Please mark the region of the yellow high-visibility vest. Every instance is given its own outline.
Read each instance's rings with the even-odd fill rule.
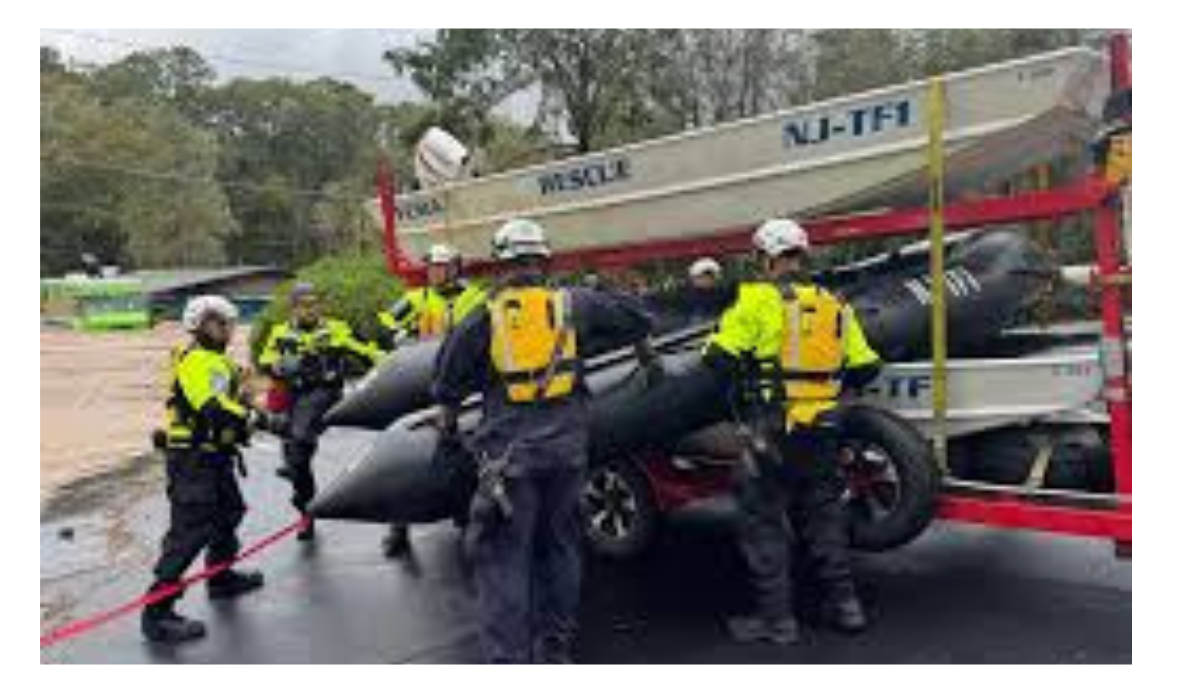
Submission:
[[[245,420],[250,413],[240,401],[242,383],[239,368],[226,354],[195,346],[188,348],[174,348],[171,357],[172,372],[170,397],[167,407],[167,440],[171,447],[192,447],[208,450],[215,450],[231,445],[236,439],[223,433],[232,430],[214,430],[206,428],[198,414],[203,407],[213,400],[232,415]]]
[[[836,407],[841,390],[842,369],[860,367],[880,360],[870,345],[852,308],[827,290],[811,284],[797,284],[783,289],[772,283],[750,282],[740,286],[738,300],[721,318],[717,332],[710,338],[710,345],[734,356],[750,356],[760,364],[764,375],[772,377],[778,375],[783,379],[785,401],[779,402],[786,408],[789,427],[812,424],[818,415]],[[762,382],[763,393],[770,394],[772,382]]]
[[[841,389],[840,375],[847,359],[843,340],[844,322],[844,304],[831,293],[815,286],[797,286],[783,290],[784,322],[779,361],[788,410],[788,418],[791,423],[810,424],[817,415],[839,396]]]
[[[576,385],[577,335],[571,316],[569,295],[563,291],[535,287],[503,290],[489,303],[491,330],[490,348],[492,364],[504,385],[508,400],[514,403],[531,403],[562,398],[571,394]]]

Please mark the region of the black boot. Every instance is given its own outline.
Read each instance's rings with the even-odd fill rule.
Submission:
[[[152,605],[148,605],[143,611],[141,619],[142,632],[145,639],[151,642],[166,644],[178,644],[203,638],[206,634],[206,627],[202,622],[186,618],[175,613],[174,606],[180,596],[177,594]],[[157,584],[151,588],[151,593],[162,586]]]
[[[555,665],[570,665],[574,663],[570,639],[562,636],[547,636],[537,641],[537,649],[534,655],[534,662],[538,664]]]
[[[315,521],[310,519],[297,533],[297,540],[303,542],[310,542],[314,541],[316,536]]]
[[[412,553],[412,546],[408,526],[404,524],[392,524],[389,529],[388,533],[382,541],[383,554],[386,558],[395,559],[406,557]]]
[[[208,595],[210,599],[228,599],[237,597],[261,588],[265,583],[263,575],[258,571],[244,572],[227,570],[210,579],[207,584]]]
[[[842,584],[833,588],[826,595],[821,607],[821,620],[827,626],[842,633],[851,634],[862,633],[868,626],[868,621],[863,607],[853,586],[849,584]]]
[[[771,619],[758,615],[735,616],[727,620],[726,627],[729,634],[738,643],[766,642],[781,646],[794,645],[802,639],[798,622],[794,618],[790,617]]]

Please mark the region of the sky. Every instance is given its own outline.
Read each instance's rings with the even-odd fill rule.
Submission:
[[[236,77],[259,78],[278,75],[308,80],[324,74],[350,82],[388,102],[417,99],[420,95],[412,84],[398,77],[381,57],[388,48],[414,44],[433,35],[431,30],[373,29],[349,30],[269,29],[169,30],[89,29],[42,29],[41,44],[56,47],[68,58],[91,63],[108,63],[140,49],[180,45],[190,46],[203,56],[217,71],[222,80]]]

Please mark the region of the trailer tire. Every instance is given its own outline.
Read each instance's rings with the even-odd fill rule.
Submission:
[[[972,461],[972,478],[979,481],[1009,486],[1022,485],[1027,481],[1039,449],[1029,438],[1029,433],[1041,433],[1046,435],[1054,448],[1045,473],[1043,486],[1048,489],[1089,491],[1099,493],[1112,493],[1115,488],[1110,450],[1105,435],[1090,427],[1046,427],[1031,429],[1008,429],[989,433],[971,441]]]
[[[847,487],[848,524],[851,547],[866,552],[882,552],[903,546],[919,537],[936,517],[942,477],[928,443],[912,425],[893,413],[871,406],[853,405],[844,409],[842,434]]]
[[[651,485],[642,468],[634,459],[613,457],[596,463],[589,467],[581,502],[583,529],[589,548],[600,557],[615,560],[626,560],[638,557],[649,548],[658,530],[660,516]]]

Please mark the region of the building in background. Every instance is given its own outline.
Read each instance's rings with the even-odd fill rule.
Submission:
[[[272,267],[232,267],[207,269],[146,270],[121,275],[114,269],[106,276],[69,275],[60,279],[41,280],[41,315],[43,324],[63,326],[81,330],[109,331],[114,330],[140,330],[148,328],[155,322],[177,320],[190,296],[217,294],[228,297],[240,308],[242,320],[250,320],[268,304],[276,287],[291,277],[288,272]]]

